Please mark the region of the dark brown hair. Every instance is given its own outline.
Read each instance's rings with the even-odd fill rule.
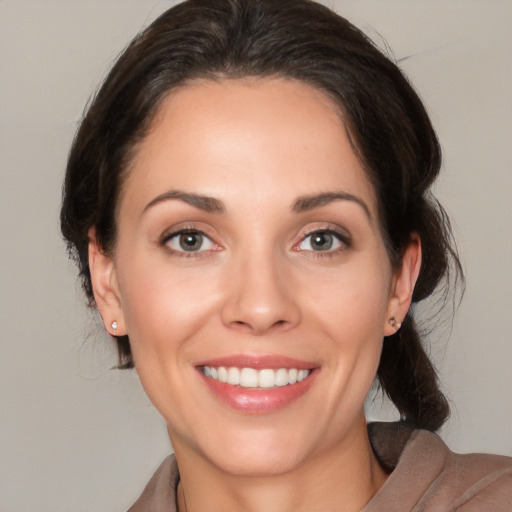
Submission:
[[[224,78],[281,76],[305,82],[325,92],[340,108],[354,147],[377,191],[382,229],[391,262],[397,265],[413,231],[421,237],[423,261],[413,298],[414,304],[432,295],[446,280],[451,268],[459,278],[463,275],[451,239],[450,225],[444,211],[428,191],[441,168],[441,152],[436,136],[422,102],[396,64],[382,53],[365,35],[346,20],[325,7],[307,0],[189,0],[168,10],[132,41],[115,64],[84,116],[70,152],[63,192],[61,228],[71,253],[78,263],[85,291],[92,307],[94,303],[88,261],[88,230],[94,225],[99,244],[107,254],[113,250],[116,236],[115,210],[123,175],[139,141],[143,139],[161,101],[173,89],[197,78]],[[378,376],[382,387],[399,410],[403,419],[416,427],[437,430],[447,418],[449,409],[445,398],[439,389],[435,370],[424,349],[413,316],[409,312],[397,334],[385,338]],[[117,338],[120,367],[132,367],[133,361],[127,336]]]

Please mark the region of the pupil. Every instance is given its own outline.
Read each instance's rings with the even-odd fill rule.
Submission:
[[[311,244],[313,249],[322,250],[327,250],[331,248],[333,244],[333,238],[331,234],[323,232],[315,234],[312,238]]]
[[[181,248],[187,251],[193,251],[197,250],[201,247],[202,243],[202,236],[199,234],[191,233],[181,234],[180,240],[180,244]]]

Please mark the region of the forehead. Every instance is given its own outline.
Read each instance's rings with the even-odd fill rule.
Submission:
[[[139,202],[138,208],[143,208],[144,202],[168,189],[180,189],[193,191],[224,199],[230,196],[260,201],[263,207],[266,200],[290,201],[301,195],[341,190],[363,197],[369,204],[370,210],[375,210],[374,190],[350,142],[342,113],[337,105],[321,91],[304,83],[284,78],[253,78],[236,80],[229,79],[217,81],[209,80],[196,81],[171,92],[159,108],[146,137],[139,146],[130,167],[121,202]]]

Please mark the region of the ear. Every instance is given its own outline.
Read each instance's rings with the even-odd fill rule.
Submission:
[[[95,228],[90,228],[89,233],[88,258],[92,284],[95,301],[99,312],[108,333],[114,336],[127,335],[125,326],[117,280],[116,271],[113,259],[105,253],[99,245],[96,237]]]
[[[410,238],[409,242],[404,250],[400,266],[394,271],[386,321],[384,328],[384,336],[388,336],[396,333],[399,328],[409,309],[412,299],[414,289],[420,270],[422,258],[420,237],[417,233],[413,233]]]

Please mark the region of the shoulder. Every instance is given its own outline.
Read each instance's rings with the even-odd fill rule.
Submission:
[[[452,510],[468,512],[478,511],[499,512],[512,510],[512,458],[502,456],[485,454],[457,454],[449,451],[446,461],[446,465],[440,476],[439,481],[432,486],[432,491],[436,494],[431,498],[432,503],[450,503]]]
[[[149,481],[141,495],[127,512],[176,512],[176,490],[179,480],[179,472],[174,454],[167,457],[160,466]]]
[[[498,455],[480,454],[458,454],[451,451],[437,434],[422,430],[407,430],[396,424],[375,424],[368,429],[378,458],[382,456],[394,467],[386,483],[376,495],[364,512],[369,512],[379,509],[373,508],[374,502],[380,507],[393,503],[393,510],[418,511],[502,512],[512,510],[512,458]],[[396,508],[398,498],[401,503],[400,508]]]

